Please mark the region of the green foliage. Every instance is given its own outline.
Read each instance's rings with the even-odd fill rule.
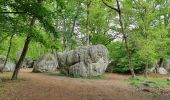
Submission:
[[[17,61],[19,57],[20,52],[21,53],[24,43],[25,39],[24,37],[20,37],[16,36],[13,38],[12,45],[12,46],[10,54],[10,58],[13,60]],[[44,54],[47,50],[45,49],[47,49],[44,45],[40,44],[42,43],[34,42],[35,41],[31,42],[30,46],[28,50],[27,57],[30,58],[37,59]],[[9,40],[9,38],[6,39],[8,40],[6,40],[1,43],[0,44],[0,48],[1,46],[0,51],[0,55],[2,55],[6,56],[8,48]]]
[[[99,44],[108,45],[112,40],[112,36],[110,35],[106,35],[99,33],[95,33],[97,34],[92,34],[91,37],[91,43],[94,45]]]
[[[129,73],[130,71],[128,65],[128,60],[125,49],[124,48],[124,47],[121,42],[114,42],[108,45],[107,46],[107,47],[109,51],[109,55],[111,62],[108,67],[109,71],[114,72],[125,73]],[[142,59],[142,55],[141,57],[135,50],[132,55],[132,62],[133,62],[132,64],[134,68],[135,72],[139,73],[143,72],[145,64],[145,61],[143,57]],[[150,66],[148,67],[152,67],[152,63],[149,63]]]
[[[147,87],[160,88],[169,88],[170,86],[170,82],[165,79],[160,78],[162,79],[156,78],[150,78],[152,77],[146,78],[142,77],[138,77],[134,79],[130,78],[129,77],[129,82],[132,86],[133,85],[137,87],[142,87],[143,86]]]

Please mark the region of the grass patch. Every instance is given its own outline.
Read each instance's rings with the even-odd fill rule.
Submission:
[[[140,87],[144,86],[145,87],[160,88],[170,88],[170,81],[165,80],[167,79],[161,78],[154,78],[150,77],[146,78],[142,77],[138,77],[136,78],[132,79],[134,78],[129,78],[129,80],[128,80],[130,84],[136,86],[136,87]]]
[[[4,96],[2,97],[0,94],[0,100],[6,100]]]
[[[5,89],[5,84],[4,83],[0,83],[0,100],[5,100],[5,95],[4,97],[3,93]]]
[[[17,80],[11,80],[12,72],[3,72],[5,73],[0,73],[0,77],[2,80],[2,82],[0,84],[0,100],[6,100],[5,96],[5,92],[6,90],[10,90],[10,88],[12,88],[20,84],[20,82],[28,80],[24,78],[20,78]]]
[[[68,76],[62,71],[61,70],[58,74],[57,72],[57,76]]]
[[[74,78],[88,79],[92,79],[99,80],[107,78],[105,76],[105,74],[100,75],[96,76],[91,76],[83,77],[80,75],[74,75],[76,74],[71,75],[67,75],[62,71],[61,70],[59,74],[58,72],[58,76],[64,76]]]
[[[6,100],[4,95],[4,91],[7,89],[8,85],[4,83],[8,80],[10,80],[11,73],[9,72],[3,72],[5,73],[0,73],[0,76],[2,77],[0,77],[3,82],[0,83],[0,100]]]
[[[94,76],[82,77],[84,79],[93,79],[98,80],[102,80],[106,79],[106,78],[105,74],[101,74],[103,75]]]

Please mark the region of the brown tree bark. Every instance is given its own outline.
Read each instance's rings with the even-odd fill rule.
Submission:
[[[17,63],[14,71],[12,76],[12,80],[16,80],[18,78],[18,74],[24,60],[28,50],[29,45],[31,41],[31,35],[29,34],[27,34],[27,37],[25,41],[24,47],[18,62]],[[31,28],[29,29],[33,28],[33,27],[35,23],[35,18],[36,20],[35,16],[33,16],[29,27]],[[41,4],[43,0],[37,0],[38,3]]]
[[[4,65],[4,69],[8,60],[9,56],[12,46],[12,42],[13,36],[16,34],[13,33],[10,38],[8,50],[5,61]],[[2,71],[3,73],[3,68]]]
[[[31,41],[31,37],[28,33],[26,40],[25,41],[24,47],[18,62],[17,63],[14,71],[12,76],[12,80],[16,80],[18,78],[18,74],[24,60],[27,53],[28,48]],[[30,28],[32,28],[35,22],[35,17],[33,17],[31,23],[30,24]]]
[[[86,36],[86,45],[89,46],[90,44],[90,37],[89,24],[90,24],[89,19],[89,13],[90,15],[89,9],[91,4],[91,0],[87,0],[87,6],[86,4],[87,8],[87,16],[86,27],[87,31]]]
[[[149,67],[148,62],[147,60],[145,67],[144,76],[146,79],[148,76],[148,65]]]
[[[63,18],[62,23],[62,35],[63,47],[64,45],[63,50],[66,50],[67,48],[67,44],[66,46],[67,42],[67,37],[65,36],[66,32],[66,20],[65,22],[66,16],[64,14],[63,16],[62,20]]]
[[[117,6],[117,8],[115,8],[111,6],[104,2],[104,0],[101,1],[108,7],[112,9],[118,13],[119,17],[119,21],[122,31],[123,38],[125,43],[125,47],[127,52],[128,59],[128,63],[129,69],[132,75],[132,79],[133,78],[135,77],[135,73],[132,65],[132,61],[131,52],[128,45],[128,37],[126,32],[125,31],[125,27],[124,22],[122,16],[122,9],[121,11],[119,0],[116,0]]]
[[[81,3],[83,1],[79,0],[78,3],[77,7],[76,14],[74,17],[71,30],[71,37],[76,40],[76,33],[75,35],[74,31],[76,24],[77,19],[79,15],[79,14]],[[73,48],[73,44],[71,39],[70,45],[70,49],[72,49]]]
[[[18,78],[18,74],[24,59],[25,59],[26,54],[31,40],[31,37],[30,36],[26,36],[28,37],[26,38],[23,50],[18,62],[17,63],[15,69],[13,73],[12,80],[16,80]]]

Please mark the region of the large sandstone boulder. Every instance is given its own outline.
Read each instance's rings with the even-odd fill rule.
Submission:
[[[108,63],[108,51],[106,47],[102,45],[94,45],[96,46],[81,47],[77,48],[77,49],[66,52],[65,52],[58,54],[58,58],[59,64],[62,69],[64,73],[70,76],[75,76],[73,77],[80,76],[84,77],[91,76],[96,76],[100,75],[104,73],[107,67]]]
[[[5,68],[4,65],[6,58],[5,56],[0,55],[0,70],[3,71],[14,71],[15,67],[15,65],[16,65],[14,61],[10,61],[10,60],[7,62]]]
[[[33,69],[33,72],[52,72],[56,70],[58,65],[57,59],[54,55],[50,54],[45,54],[39,61],[35,62]]]

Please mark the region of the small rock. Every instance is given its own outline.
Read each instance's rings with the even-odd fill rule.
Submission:
[[[143,90],[142,88],[142,91],[147,92],[152,92],[148,89],[144,88]]]
[[[168,74],[168,72],[165,68],[161,67],[158,69],[159,74],[164,75]]]
[[[14,71],[15,67],[15,62],[10,60],[8,60],[8,63],[7,61],[5,68],[4,65],[6,58],[5,56],[0,55],[0,71],[10,71],[8,72]]]
[[[170,81],[170,77],[169,78],[168,76],[167,81]]]
[[[14,71],[16,65],[15,62],[10,61],[8,62],[7,62],[5,67],[4,67],[3,71],[7,72],[11,72]]]

